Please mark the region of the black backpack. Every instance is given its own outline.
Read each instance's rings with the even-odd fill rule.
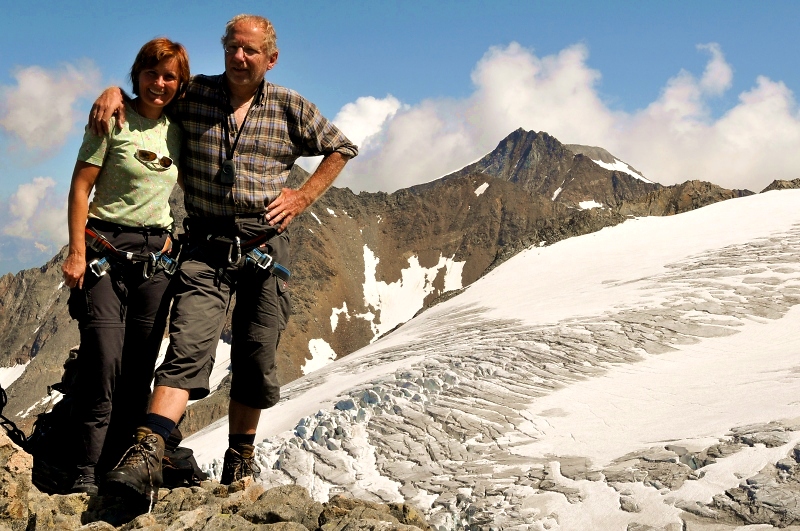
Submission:
[[[7,402],[6,391],[0,385],[0,423],[7,431],[10,439],[33,457],[32,482],[41,491],[48,494],[68,494],[75,479],[76,469],[73,457],[76,453],[76,448],[68,445],[76,443],[71,415],[73,399],[70,390],[75,381],[77,370],[77,348],[73,348],[64,364],[64,371],[60,382],[48,387],[48,393],[53,397],[53,391],[57,391],[64,396],[50,410],[38,415],[31,434],[28,438],[14,423],[1,414]],[[183,436],[177,427],[165,443],[165,452],[162,464],[164,480],[163,487],[171,488],[197,486],[209,477],[198,466],[191,449],[179,446]]]
[[[64,494],[69,492],[75,477],[75,465],[73,459],[76,450],[70,445],[75,443],[74,428],[71,422],[72,397],[69,391],[74,383],[77,373],[77,348],[72,348],[65,363],[61,381],[48,387],[48,393],[53,400],[55,390],[63,396],[50,410],[37,415],[31,435],[27,437],[17,428],[16,440],[9,431],[9,437],[33,457],[32,482],[40,491],[50,494]],[[3,406],[5,406],[6,391],[2,390]]]
[[[29,438],[11,421],[1,414],[7,403],[7,394],[0,385],[0,423],[7,431],[9,438],[26,452],[33,456],[32,481],[42,492],[53,494],[68,492],[74,478],[74,466],[70,459],[74,453],[64,446],[74,439],[70,436],[68,423],[70,406],[68,402],[61,401],[55,405],[51,411],[39,414],[34,424],[34,431]]]
[[[164,456],[162,460],[163,487],[168,488],[199,486],[202,481],[208,479],[208,475],[200,469],[193,455],[193,450],[179,446],[183,437],[181,432],[177,426],[165,442],[165,449]]]

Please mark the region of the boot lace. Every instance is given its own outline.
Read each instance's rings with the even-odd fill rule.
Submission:
[[[233,449],[229,449],[233,457],[231,460],[229,468],[233,481],[237,481],[248,476],[254,476],[260,473],[261,469],[255,460],[255,453],[249,458],[245,457],[240,453]]]
[[[138,468],[143,462],[147,467],[149,473],[150,470],[150,461],[148,458],[151,450],[141,442],[133,445],[124,454],[115,468]]]
[[[145,441],[153,436],[146,436],[127,450],[115,468],[127,468],[134,469],[140,467],[143,463],[147,470],[148,475],[149,493],[149,504],[148,513],[151,512],[156,496],[156,492],[154,492],[153,471],[153,467],[150,457],[155,451],[150,445],[146,445]]]

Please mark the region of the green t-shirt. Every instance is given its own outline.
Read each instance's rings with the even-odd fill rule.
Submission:
[[[168,199],[177,181],[181,139],[180,127],[172,122],[164,115],[156,121],[138,115],[131,106],[126,104],[126,120],[120,131],[112,117],[109,135],[98,137],[87,129],[77,159],[102,168],[95,183],[94,196],[89,206],[89,217],[132,227],[153,227],[171,229],[173,222],[168,203]],[[156,162],[143,162],[135,157],[136,149],[145,149],[171,158],[174,163],[166,170]]]

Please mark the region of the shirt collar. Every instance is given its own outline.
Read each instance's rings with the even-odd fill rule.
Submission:
[[[219,76],[217,83],[217,89],[222,94],[226,100],[230,101],[230,91],[227,82],[226,74],[224,73]],[[255,105],[264,105],[266,98],[266,89],[267,83],[264,77],[256,93],[256,98],[253,103]]]

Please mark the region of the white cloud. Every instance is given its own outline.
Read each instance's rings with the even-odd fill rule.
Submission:
[[[775,179],[798,178],[794,156],[800,137],[800,117],[793,94],[784,84],[760,76],[752,89],[741,94],[737,104],[715,119],[708,103],[726,92],[732,86],[733,72],[717,43],[698,45],[698,49],[711,55],[699,79],[684,69],[667,81],[657,100],[643,109],[630,113],[613,110],[598,94],[599,72],[587,66],[588,50],[584,45],[573,45],[552,56],[539,57],[514,42],[508,46],[491,48],[476,65],[471,77],[475,88],[469,97],[458,100],[426,100],[414,106],[362,98],[342,109],[340,115],[348,117],[348,126],[364,138],[360,155],[349,164],[337,185],[372,191],[389,191],[438,178],[475,161],[493,149],[500,140],[519,127],[550,133],[562,142],[602,146],[642,171],[648,178],[667,185],[697,178],[731,188],[747,188],[758,191]]]
[[[387,121],[393,117],[402,106],[401,102],[390,94],[386,98],[380,99],[370,96],[358,98],[355,102],[346,104],[332,121],[348,138],[352,142],[359,146],[361,152],[368,151],[375,138],[383,129]],[[308,172],[313,172],[322,160],[321,156],[298,159],[298,164]],[[345,186],[341,181],[336,185]]]
[[[19,185],[16,192],[11,196],[3,225],[3,234],[25,240],[33,240],[35,247],[41,251],[47,249],[51,251],[64,244],[68,240],[66,198],[57,194],[55,188],[56,182],[48,177],[36,177],[30,182]]]
[[[370,96],[358,98],[355,102],[346,104],[334,118],[334,122],[351,141],[363,148],[367,147],[372,137],[380,132],[386,121],[395,115],[402,105],[400,101],[391,95],[387,95],[387,98],[379,99]]]
[[[13,75],[17,82],[16,86],[0,87],[0,125],[7,133],[20,140],[28,149],[39,152],[49,152],[63,144],[76,122],[86,118],[73,107],[79,98],[99,92],[100,72],[91,61],[85,60],[74,65],[65,63],[60,69],[48,70],[35,65],[20,69]]]
[[[720,47],[717,43],[708,43],[710,44],[698,45],[698,49],[709,51],[713,58],[707,64],[700,82],[701,88],[711,94],[720,95],[731,86],[733,75],[732,69],[725,60]]]

